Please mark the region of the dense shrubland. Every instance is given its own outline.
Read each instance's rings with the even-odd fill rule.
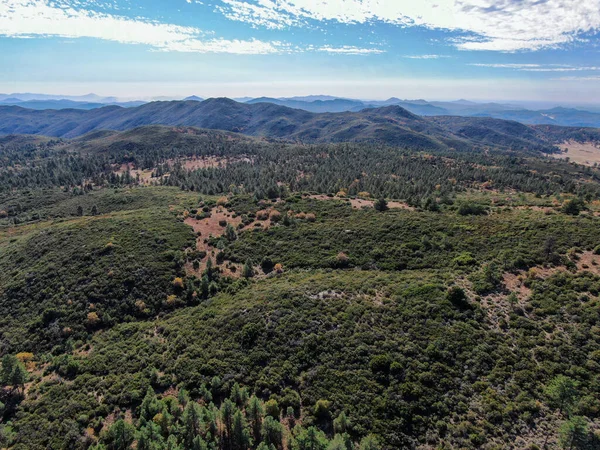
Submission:
[[[526,155],[463,152],[424,154],[373,145],[304,146],[258,141],[210,132],[187,147],[132,146],[82,142],[78,152],[71,142],[44,140],[2,141],[0,193],[0,446],[18,449],[124,449],[136,445],[138,449],[284,449],[507,448],[597,448],[600,419],[600,277],[594,253],[600,253],[597,170]],[[236,216],[219,223],[223,236],[195,235],[183,218],[202,220],[224,207]],[[239,159],[217,167],[188,171],[178,159],[205,155]],[[127,162],[155,172],[151,186],[141,187],[135,176],[114,174],[115,166]],[[358,196],[374,202],[354,210],[349,199]],[[391,200],[407,200],[413,208],[399,209]],[[211,245],[208,252],[195,249],[196,239]],[[510,286],[507,276],[524,280],[518,289]]]

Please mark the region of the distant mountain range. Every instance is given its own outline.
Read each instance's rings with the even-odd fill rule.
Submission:
[[[71,109],[80,109],[87,110],[99,108],[110,105],[114,105],[124,107],[136,107],[144,104],[146,102],[140,101],[105,103],[83,102],[61,99],[63,100],[30,100],[24,101],[14,98],[10,98],[5,100],[0,101],[0,105],[20,106],[24,108],[39,110],[44,110],[48,109],[52,110]]]
[[[153,102],[130,108],[111,106],[93,109],[33,110],[15,106],[0,106],[0,134],[35,134],[56,137],[72,138],[99,130],[130,130],[145,125],[187,126],[236,132],[252,136],[306,143],[347,142],[366,141],[416,149],[460,150],[493,148],[532,151],[555,151],[554,144],[570,139],[600,140],[600,130],[545,126],[541,127],[527,126],[517,122],[484,117],[462,117],[450,116],[420,117],[397,105],[365,109],[357,112],[315,113],[266,102],[241,103],[225,98],[196,101]]]
[[[466,100],[447,102],[419,100],[404,100],[393,97],[384,101],[361,100],[335,97],[326,95],[312,95],[303,97],[273,98],[268,97],[252,98],[246,97],[234,99],[239,102],[252,104],[267,103],[317,113],[359,112],[363,110],[395,105],[421,116],[447,116],[486,117],[518,121],[524,124],[536,125],[541,124],[582,127],[600,127],[600,107],[572,108],[558,107],[536,110],[527,109],[513,104],[491,103],[478,103]],[[115,105],[128,108],[140,106],[148,102],[140,100],[136,101],[121,102],[115,97],[102,97],[95,94],[89,94],[82,96],[69,96],[23,93],[0,94],[0,105],[16,105],[31,109],[82,109],[87,110],[99,108],[109,105]],[[202,102],[203,98],[193,95],[182,99],[186,101]],[[172,101],[172,99],[160,97],[154,100]]]
[[[268,98],[264,97],[248,101],[248,103],[266,102],[317,113],[329,112],[360,111],[364,109],[395,105],[400,106],[413,113],[423,116],[438,116],[449,115],[453,116],[486,117],[518,121],[525,124],[545,124],[565,126],[592,127],[600,127],[600,111],[589,111],[580,109],[559,107],[545,110],[528,110],[515,105],[494,103],[478,103],[462,100],[451,102],[443,102],[419,100],[402,100],[395,98],[391,98],[385,101],[366,101],[337,98],[325,98],[314,100],[310,96],[306,100],[295,98]]]

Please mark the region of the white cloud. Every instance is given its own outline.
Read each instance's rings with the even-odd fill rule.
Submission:
[[[352,46],[348,46],[334,47],[326,45],[328,46],[324,46],[316,48],[308,48],[311,50],[315,50],[320,52],[324,52],[334,54],[360,55],[375,54],[381,54],[385,52],[379,49],[371,48],[363,48]]]
[[[596,81],[600,82],[600,76],[580,77],[572,76],[570,77],[563,77],[552,79],[555,81],[572,81],[579,82],[592,81]]]
[[[425,54],[423,55],[405,55],[403,56],[404,58],[413,59],[428,60],[433,59],[448,58],[451,56],[445,55],[429,54]]]
[[[95,38],[129,44],[140,44],[147,45],[157,50],[168,51],[209,53],[264,54],[281,52],[283,45],[278,42],[267,42],[256,40],[203,39],[203,32],[196,28],[152,21],[140,18],[130,18],[76,8],[74,3],[63,2],[59,4],[43,0],[0,0],[0,36],[21,38],[39,36],[51,36],[67,38]]]
[[[336,21],[347,24],[379,21],[404,27],[415,26],[459,32],[463,35],[450,41],[458,48],[464,50],[488,50],[510,52],[522,50],[536,50],[556,47],[580,40],[582,35],[600,30],[600,0],[319,0],[221,0],[224,6],[218,8],[230,19],[243,21],[258,26],[277,28],[299,25],[308,20],[325,21]]]
[[[511,69],[522,71],[535,72],[568,72],[591,71],[599,71],[600,67],[594,66],[576,66],[560,64],[498,64],[478,63],[468,64],[471,66],[492,68]]]

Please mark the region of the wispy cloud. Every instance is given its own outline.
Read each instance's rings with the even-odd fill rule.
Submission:
[[[469,66],[492,68],[511,69],[520,71],[535,72],[569,72],[592,71],[600,71],[600,66],[576,66],[561,64],[501,64],[479,63],[473,63]]]
[[[217,8],[228,18],[267,28],[283,28],[302,25],[311,21],[333,21],[350,24],[378,21],[405,27],[419,26],[432,29],[450,30],[460,34],[452,38],[451,43],[461,50],[485,50],[509,52],[552,48],[575,42],[587,33],[600,30],[600,0],[386,0],[221,0],[222,5]]]
[[[568,77],[563,77],[555,78],[552,80],[557,81],[573,81],[577,82],[592,81],[596,81],[600,82],[600,76],[578,77],[580,76],[570,76]]]
[[[422,60],[440,59],[445,58],[450,58],[450,56],[446,55],[429,54],[426,54],[422,55],[404,55],[403,58]]]
[[[352,46],[348,46],[334,47],[326,45],[328,46],[317,47],[319,48],[310,47],[309,49],[333,54],[361,55],[376,54],[381,54],[386,52],[380,49],[372,48],[364,48]]]
[[[140,44],[149,46],[155,50],[166,51],[208,53],[263,54],[276,53],[285,49],[285,45],[280,42],[266,42],[255,39],[247,40],[234,40],[207,38],[200,29],[153,21],[142,18],[130,18],[79,8],[80,3],[54,3],[44,0],[0,0],[0,36],[25,38],[37,36],[71,38],[95,38],[129,44]]]

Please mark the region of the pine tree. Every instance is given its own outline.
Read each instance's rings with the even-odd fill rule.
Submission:
[[[250,278],[254,276],[254,271],[251,262],[248,260],[247,260],[243,267],[242,274],[243,277],[246,278]]]
[[[251,443],[250,433],[247,428],[246,422],[241,412],[242,411],[237,410],[233,418],[232,441],[232,448],[235,450],[246,450],[250,447]]]
[[[380,450],[381,448],[377,442],[377,440],[372,436],[366,436],[366,437],[362,439],[359,446],[359,450]]]
[[[378,211],[383,212],[381,211],[386,211],[389,209],[387,201],[382,197],[381,196],[374,204],[374,208]]]
[[[335,433],[339,433],[341,434],[345,433],[349,430],[350,424],[343,410],[338,417],[333,421],[334,431]]]
[[[584,417],[576,416],[563,424],[559,430],[561,447],[571,450],[576,450],[588,448],[589,436],[589,430],[587,421]]]
[[[324,433],[315,427],[312,426],[306,429],[298,425],[294,428],[295,442],[294,447],[298,450],[326,450],[329,443]]]
[[[263,406],[261,402],[256,396],[252,396],[249,401],[248,406],[246,409],[246,415],[249,421],[252,432],[252,436],[255,442],[259,442],[261,437],[262,422],[264,414],[264,410]]]
[[[103,441],[107,444],[107,450],[128,450],[135,438],[135,428],[130,424],[121,419],[120,419],[111,426],[103,437]]]
[[[558,408],[560,413],[566,412],[568,415],[577,398],[577,383],[570,378],[563,375],[559,375],[550,382],[546,388],[545,392],[549,398],[552,405]]]
[[[192,446],[192,443],[195,438],[200,435],[201,427],[201,408],[196,402],[190,401],[187,404],[184,410],[182,418],[183,424],[183,435],[185,444],[188,448]]]
[[[275,420],[270,416],[266,416],[263,422],[261,435],[263,440],[266,444],[276,446],[274,447],[279,448],[282,446],[283,432],[283,428],[279,421]]]
[[[137,442],[137,450],[154,450],[161,445],[164,444],[164,441],[160,427],[152,421],[147,422],[142,418],[144,425],[142,425],[136,434]]]
[[[228,450],[232,449],[233,418],[235,414],[237,409],[231,400],[226,399],[221,406],[220,413],[220,420],[223,425],[222,440],[224,444],[224,448]]]
[[[147,392],[142,402],[140,409],[140,417],[144,418],[147,421],[151,421],[158,414],[162,411],[164,405],[158,400],[154,391],[151,387],[148,387]]]
[[[225,230],[225,236],[227,240],[231,242],[235,241],[238,237],[236,232],[233,226],[229,223],[228,223]]]

